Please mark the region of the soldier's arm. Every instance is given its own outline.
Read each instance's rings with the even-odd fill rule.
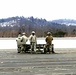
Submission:
[[[53,41],[53,37],[52,35],[52,39]]]
[[[26,41],[27,43],[28,39],[26,36]]]
[[[23,36],[21,39],[21,42],[23,42]]]
[[[37,37],[35,35],[36,45],[37,43]]]
[[[47,41],[47,36],[45,39],[46,43]]]
[[[29,40],[31,40],[32,36],[31,34],[29,37]]]
[[[16,40],[17,42],[18,38],[16,38]]]

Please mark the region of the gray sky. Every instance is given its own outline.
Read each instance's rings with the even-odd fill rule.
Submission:
[[[35,18],[43,18],[44,19],[45,18],[47,20],[62,19],[76,19],[76,0],[0,0],[0,20],[2,18],[6,18],[16,16],[21,16],[28,17],[33,16]]]

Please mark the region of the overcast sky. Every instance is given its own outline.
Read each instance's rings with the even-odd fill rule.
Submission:
[[[76,0],[0,0],[0,20],[2,18],[6,18],[16,16],[21,16],[28,17],[33,16],[35,18],[42,18],[47,20],[62,19],[76,19]]]

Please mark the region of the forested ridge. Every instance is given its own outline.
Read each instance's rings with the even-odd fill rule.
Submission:
[[[21,17],[17,16],[16,17],[12,17],[0,19],[0,37],[17,37],[18,33],[22,32],[20,33],[25,32],[28,37],[31,33],[31,31],[35,30],[33,31],[35,31],[37,36],[39,37],[43,37],[47,35],[46,34],[49,30],[51,32],[54,37],[68,37],[68,36],[72,37],[76,36],[76,26],[74,25],[61,24],[54,21],[48,21],[45,19],[39,18],[41,19],[37,18],[34,18],[33,16],[25,18],[26,17],[20,16]]]

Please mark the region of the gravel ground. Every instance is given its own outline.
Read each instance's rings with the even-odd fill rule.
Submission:
[[[56,54],[27,54],[23,53],[19,54],[18,55],[17,50],[13,49],[8,49],[10,50],[3,49],[5,50],[0,50],[0,75],[76,75],[76,49],[55,49]]]

